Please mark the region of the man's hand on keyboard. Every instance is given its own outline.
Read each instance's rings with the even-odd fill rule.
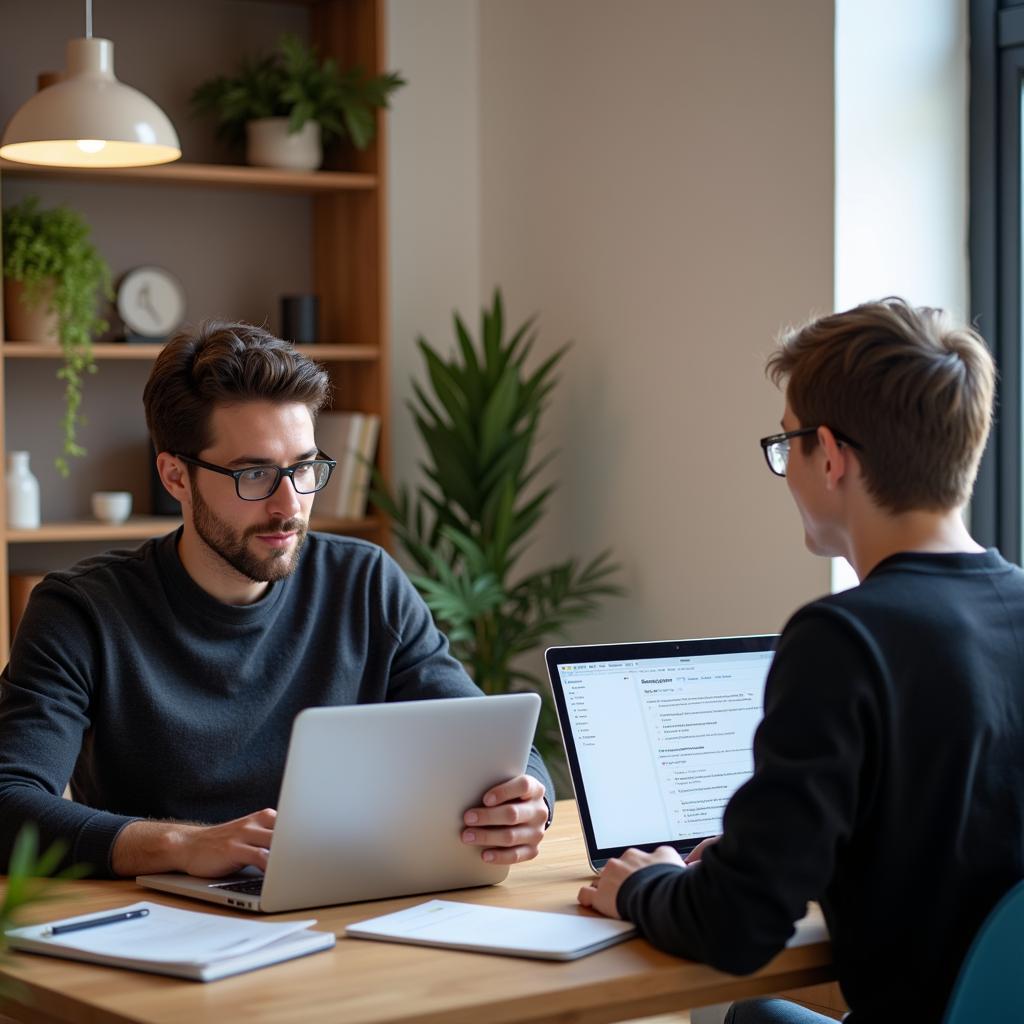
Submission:
[[[663,846],[650,853],[633,848],[627,849],[620,858],[613,858],[608,861],[595,881],[579,890],[578,901],[582,906],[590,908],[610,918],[620,918],[617,905],[618,893],[625,880],[635,872],[653,864],[667,864],[683,868],[685,864],[679,854],[674,848]]]
[[[172,822],[135,821],[129,824],[119,833],[113,849],[112,866],[115,874],[128,876],[169,871],[180,871],[200,877],[220,877],[234,873],[250,865],[265,872],[277,810],[267,808],[219,825],[204,826]]]

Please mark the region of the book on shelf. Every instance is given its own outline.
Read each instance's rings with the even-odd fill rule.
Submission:
[[[146,901],[127,906],[6,931],[6,939],[11,949],[201,981],[212,981],[334,947],[335,934],[310,929],[316,920],[270,923],[223,915],[182,910]]]
[[[373,462],[375,458],[380,426],[380,417],[374,414],[364,414],[360,426],[359,440],[356,451],[356,458],[345,515],[349,518],[360,518],[365,516],[368,502],[368,496]]]
[[[317,495],[314,510],[317,515],[356,519],[366,515],[372,464],[375,458],[380,429],[380,416],[370,413],[348,412],[325,412],[319,414],[317,421],[317,436],[319,447],[336,461],[337,465],[327,486]]]

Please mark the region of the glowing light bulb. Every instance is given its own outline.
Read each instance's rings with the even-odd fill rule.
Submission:
[[[102,140],[88,139],[81,139],[76,142],[77,147],[84,153],[92,154],[98,153],[106,147],[106,142]]]

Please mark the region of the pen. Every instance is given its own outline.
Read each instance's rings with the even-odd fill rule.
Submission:
[[[139,909],[73,923],[51,927],[43,933],[47,935],[57,935],[145,917],[149,914],[149,909]]]

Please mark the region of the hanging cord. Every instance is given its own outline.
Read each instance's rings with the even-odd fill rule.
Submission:
[[[93,33],[92,30],[92,0],[86,0],[86,38],[91,38]]]

